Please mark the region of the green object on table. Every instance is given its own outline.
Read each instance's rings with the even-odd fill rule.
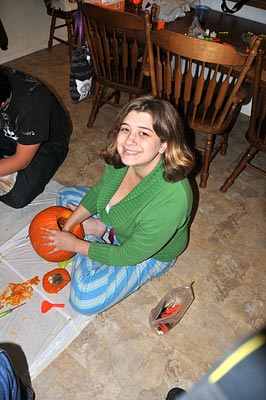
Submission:
[[[1,318],[9,314],[15,309],[25,304],[26,303],[23,303],[17,306],[7,310],[0,313],[0,318]]]
[[[66,267],[69,263],[73,261],[74,257],[74,256],[69,259],[65,261],[62,261],[57,263],[60,269],[61,268],[66,268]]]

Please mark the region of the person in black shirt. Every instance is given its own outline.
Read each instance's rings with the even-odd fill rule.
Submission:
[[[21,208],[32,202],[44,189],[64,160],[68,152],[70,135],[72,131],[72,126],[69,116],[56,97],[45,84],[33,77],[24,73],[4,66],[0,66],[0,201],[14,208]]]

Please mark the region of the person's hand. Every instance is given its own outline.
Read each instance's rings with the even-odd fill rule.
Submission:
[[[40,235],[41,240],[42,239],[49,240],[49,242],[44,242],[40,244],[43,246],[54,246],[53,250],[52,250],[47,254],[52,254],[59,250],[64,250],[69,251],[76,252],[77,242],[77,241],[81,241],[75,235],[70,232],[66,231],[59,231],[54,229],[46,228],[45,229],[44,227],[40,229],[43,231],[48,233],[46,234]]]
[[[85,235],[88,234],[90,234],[100,238],[103,236],[106,230],[106,226],[100,219],[91,217],[87,219],[82,223]]]

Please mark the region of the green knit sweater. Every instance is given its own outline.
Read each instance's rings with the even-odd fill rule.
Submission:
[[[113,166],[107,165],[101,178],[98,182],[82,199],[81,204],[92,214],[98,213],[102,221],[113,228],[120,246],[101,243],[91,243],[88,254],[92,260],[109,265],[133,265],[152,257],[160,261],[170,261],[180,254],[186,247],[188,239],[188,226],[192,204],[192,191],[187,178],[175,183],[166,182],[163,178],[163,166],[161,161],[155,169],[138,184],[125,198],[111,207],[107,214],[105,208],[123,180],[128,168],[115,169]]]

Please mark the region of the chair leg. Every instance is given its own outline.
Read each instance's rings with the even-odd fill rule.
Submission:
[[[212,134],[208,134],[207,136],[205,149],[204,152],[203,168],[202,168],[200,184],[199,186],[202,188],[206,188],[207,181],[209,174],[209,167],[213,145],[214,137]]]
[[[103,95],[104,90],[104,86],[99,84],[100,83],[96,82],[94,94],[92,101],[92,108],[91,112],[87,126],[88,128],[92,128],[94,122],[99,109],[100,101]]]
[[[72,19],[72,15],[68,16],[66,20],[67,30],[68,37],[69,53],[69,58],[71,62],[73,47],[73,30]]]
[[[221,147],[220,154],[223,156],[225,156],[227,151],[228,143],[228,138],[229,132],[226,132],[223,136],[222,142],[221,143]]]
[[[228,189],[234,182],[241,172],[245,169],[247,165],[255,155],[258,151],[259,150],[253,147],[251,145],[241,159],[236,167],[230,176],[225,181],[223,185],[220,189],[224,194]]]
[[[102,99],[104,96],[104,100],[107,102],[109,102],[113,100],[115,105],[116,103],[118,106],[120,102],[121,92],[119,90],[115,90],[108,94],[105,90],[105,94],[104,92],[101,97]]]
[[[121,92],[117,90],[114,95],[115,99],[115,103],[118,104],[120,103],[121,93]]]
[[[51,52],[52,50],[53,37],[54,35],[56,23],[56,17],[53,13],[51,20],[50,32],[48,44],[48,51]]]

